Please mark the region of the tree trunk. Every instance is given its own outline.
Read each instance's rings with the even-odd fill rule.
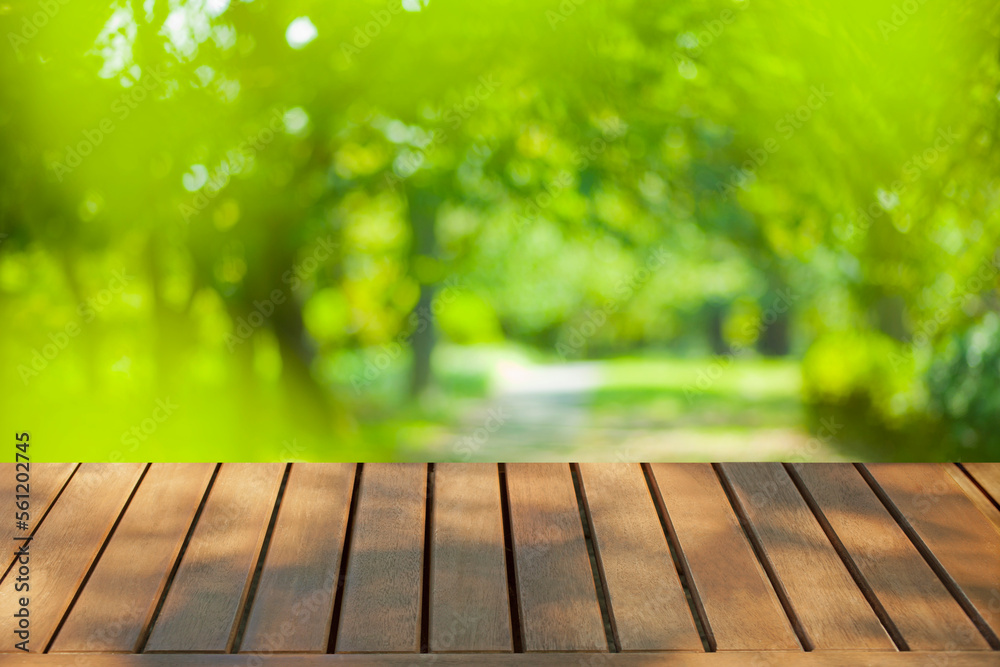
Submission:
[[[409,393],[411,398],[416,398],[423,394],[430,385],[432,379],[431,360],[436,338],[435,325],[432,308],[435,291],[435,281],[432,277],[417,275],[420,285],[420,295],[408,321],[418,322],[410,338],[413,357],[410,378]],[[440,197],[430,188],[408,188],[409,216],[412,234],[412,241],[410,253],[411,272],[419,257],[434,258],[437,253],[437,242],[435,226],[437,211],[441,201]]]
[[[787,356],[791,351],[791,330],[792,308],[791,300],[784,297],[791,292],[782,276],[773,263],[768,264],[768,295],[759,304],[762,310],[762,327],[756,345],[757,351],[764,356],[773,357]]]
[[[726,309],[726,305],[718,302],[714,302],[707,305],[708,314],[707,331],[708,340],[713,354],[718,355],[725,355],[731,353],[731,348],[725,340],[723,329],[723,325]]]
[[[411,370],[409,392],[411,397],[415,398],[420,396],[429,386],[432,378],[431,359],[436,339],[435,325],[431,309],[436,288],[431,284],[422,284],[420,290],[420,297],[414,310],[420,322],[410,339],[413,356],[413,364]]]
[[[317,353],[306,334],[300,306],[294,295],[289,295],[287,302],[275,306],[273,318],[273,330],[277,339],[281,358],[281,372],[280,379],[287,412],[296,421],[307,421],[310,426],[322,433],[329,432],[334,420],[333,405],[328,398],[326,389],[317,381],[312,371],[312,365]]]
[[[159,251],[164,245],[157,230],[152,230],[148,239],[145,253],[151,297],[153,315],[156,326],[154,334],[154,352],[156,364],[156,376],[157,392],[163,396],[175,395],[179,389],[187,370],[176,350],[182,345],[174,338],[181,333],[182,329],[178,324],[177,317],[166,304],[163,293],[164,272]]]
[[[873,316],[879,331],[899,341],[908,341],[910,332],[906,320],[906,306],[904,300],[900,295],[887,295],[878,296],[873,308]]]
[[[764,327],[757,341],[757,348],[761,355],[775,357],[788,355],[790,351],[790,313],[787,311],[783,313],[776,313],[776,319],[770,324],[764,322]]]

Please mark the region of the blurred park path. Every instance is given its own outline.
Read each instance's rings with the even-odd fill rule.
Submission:
[[[491,397],[465,412],[454,425],[436,434],[426,446],[430,460],[534,461],[555,460],[596,461],[633,460],[714,461],[751,460],[845,460],[833,444],[811,437],[803,425],[798,397],[781,395],[782,387],[727,393],[726,387],[711,395],[712,401],[691,400],[677,383],[653,376],[654,386],[637,386],[621,379],[621,360],[535,365],[525,361],[503,361],[494,368]],[[649,372],[656,374],[656,364],[650,364]]]

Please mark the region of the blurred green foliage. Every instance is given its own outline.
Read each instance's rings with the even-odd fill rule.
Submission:
[[[468,346],[518,343],[562,359],[617,356],[648,347],[690,357],[762,355],[802,357],[801,393],[813,419],[843,419],[845,447],[875,459],[1000,457],[1000,349],[998,284],[1000,224],[1000,6],[990,0],[953,4],[891,1],[691,0],[677,4],[614,0],[383,0],[324,3],[311,1],[157,0],[91,3],[51,0],[0,4],[0,313],[0,421],[11,430],[32,430],[43,459],[374,459],[394,456],[391,438],[371,438],[368,426],[436,400],[460,402],[465,391],[483,392],[481,375],[446,381],[434,376],[434,349],[441,340]],[[710,396],[715,379],[694,377],[687,395]]]

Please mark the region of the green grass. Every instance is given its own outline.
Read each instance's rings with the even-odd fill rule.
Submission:
[[[730,362],[725,358],[686,359],[666,358],[624,358],[607,361],[603,386],[592,394],[591,409],[600,420],[627,420],[634,424],[647,424],[652,428],[704,427],[729,429],[802,426],[803,414],[800,396],[800,375],[798,363],[794,360],[735,359]]]

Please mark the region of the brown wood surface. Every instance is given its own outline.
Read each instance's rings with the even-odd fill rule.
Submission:
[[[525,651],[608,651],[608,645],[572,478],[570,465],[561,463],[513,463],[506,466],[506,472],[516,575],[524,646]]]
[[[226,652],[231,649],[237,628],[286,466],[281,463],[224,463],[220,469],[154,625],[144,650],[148,652]]]
[[[591,666],[604,665],[615,667],[979,667],[996,667],[996,653],[974,652],[898,652],[815,651],[803,652],[644,653],[638,652],[591,655],[576,653],[471,654],[422,654],[314,655],[262,654],[256,657],[260,662],[248,662],[248,655],[147,654],[143,655],[106,654],[99,657],[66,654],[5,656],[4,667],[181,667],[253,667],[257,664],[268,667],[378,667],[382,665],[408,667],[420,665],[434,666],[533,667]]]
[[[1000,504],[1000,463],[963,463],[962,465],[965,469],[992,498],[995,503]]]
[[[78,464],[74,463],[29,463],[29,476],[28,491],[30,507],[29,512],[29,531],[23,531],[16,528],[13,513],[10,520],[0,522],[0,544],[7,545],[12,544],[14,536],[25,536],[34,533],[52,502],[64,486]],[[9,499],[12,504],[18,492],[16,477],[18,471],[15,463],[0,463],[0,498]],[[5,551],[1,560],[4,569],[9,565],[13,557]]]
[[[29,589],[27,593],[15,591],[15,578],[19,576],[20,563],[16,562],[0,584],[0,634],[4,639],[0,646],[0,652],[13,651],[15,622],[13,615],[19,608],[19,599],[26,596],[30,602],[30,651],[41,651],[45,649],[133,491],[146,465],[138,463],[84,463],[79,468],[57,502],[39,527],[28,547]]]
[[[734,463],[720,466],[752,531],[783,590],[811,648],[817,650],[842,649],[896,650],[895,646],[873,610],[859,589],[814,516],[780,463]]]
[[[959,466],[953,463],[941,464],[958,486],[963,490],[965,494],[1000,534],[1000,510],[992,501],[966,474]]]
[[[636,463],[581,463],[580,473],[593,530],[593,536],[604,583],[610,602],[612,625],[618,647],[621,651],[670,650],[702,651],[703,647],[641,466]]]
[[[297,463],[292,465],[246,628],[239,650],[243,652],[327,652],[332,612],[339,573],[356,467],[354,463]]]
[[[336,648],[337,652],[419,652],[427,474],[427,464],[405,463],[373,463],[363,467],[344,590]]]
[[[794,469],[846,551],[897,628],[906,644],[911,650],[975,650],[988,648],[987,643],[955,600],[930,568],[854,466],[849,464],[796,465]]]
[[[955,464],[653,464],[649,489],[641,466],[629,464],[510,464],[504,477],[493,464],[438,464],[428,500],[425,464],[364,465],[351,518],[354,464],[223,464],[209,490],[213,464],[134,464],[32,465],[33,542],[29,545],[31,592],[13,592],[15,569],[0,578],[0,634],[7,635],[2,665],[132,666],[265,664],[274,667],[345,664],[544,665],[573,664],[725,666],[749,665],[924,665],[966,667],[1000,664],[1000,512],[975,481]],[[23,594],[31,598],[31,649],[53,651],[45,657],[14,652],[14,613]],[[702,653],[671,553],[671,544],[716,652]],[[598,594],[605,597],[617,653],[609,653]],[[324,655],[335,613],[335,645],[341,655]],[[508,592],[506,564],[512,557],[516,590]],[[422,619],[431,653],[420,651]],[[345,572],[343,596],[335,596],[339,573]],[[518,601],[513,629],[508,594]],[[587,531],[593,539],[595,559],[588,558]],[[289,483],[275,506],[286,469]],[[905,650],[893,652],[887,633]],[[504,537],[507,508],[512,535]],[[768,649],[729,650],[756,644]],[[795,631],[809,650],[798,649]],[[146,655],[126,655],[140,646]]]
[[[440,463],[435,468],[432,526],[429,642],[431,652],[466,651],[513,651],[512,643],[498,466],[486,463]]]
[[[953,587],[963,595],[966,606],[972,606],[989,629],[990,640],[994,648],[1000,648],[997,635],[1000,631],[1000,536],[941,464],[866,464],[866,469],[922,544],[925,555],[935,560],[947,574]]]
[[[719,651],[740,650],[796,650],[800,647],[789,621],[765,573],[742,530],[717,476],[711,465],[698,463],[682,464],[653,463],[651,468],[683,562],[689,575],[696,603],[701,607],[710,643]]]
[[[188,531],[216,466],[208,463],[153,463],[147,472],[86,585],[59,632],[51,650],[55,652],[134,652],[138,650]]]

